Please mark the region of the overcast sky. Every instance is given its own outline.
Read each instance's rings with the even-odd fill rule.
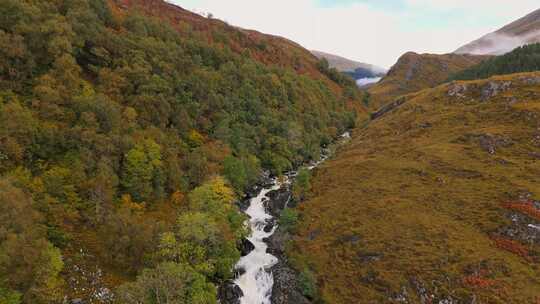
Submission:
[[[356,60],[389,68],[400,55],[408,51],[436,53],[448,53],[469,42],[531,12],[540,7],[540,0],[167,0],[188,9],[200,13],[212,13],[214,17],[224,20],[233,25],[285,37],[297,42],[309,49],[324,51]]]

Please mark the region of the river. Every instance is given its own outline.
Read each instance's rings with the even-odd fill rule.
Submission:
[[[249,205],[245,212],[250,217],[249,224],[251,230],[251,234],[247,239],[256,247],[249,254],[241,258],[235,268],[246,271],[235,280],[235,284],[239,286],[244,295],[240,299],[240,304],[271,304],[270,300],[273,283],[273,275],[268,270],[279,261],[276,257],[266,252],[268,247],[264,240],[272,235],[277,227],[275,225],[269,233],[264,231],[265,226],[273,217],[266,211],[265,202],[270,199],[266,196],[271,191],[279,189],[282,185],[275,179],[272,186],[264,189],[255,197],[250,200]]]
[[[264,240],[275,234],[274,233],[278,225],[274,225],[270,231],[266,232],[265,227],[271,223],[273,218],[268,212],[266,204],[270,199],[267,195],[271,192],[289,184],[291,179],[296,175],[296,172],[291,172],[283,183],[274,178],[272,184],[262,189],[260,193],[255,197],[251,198],[249,202],[249,207],[245,210],[245,214],[249,216],[248,224],[251,230],[251,235],[247,238],[254,246],[254,250],[240,259],[235,268],[244,272],[233,282],[242,290],[243,295],[240,299],[240,304],[271,304],[272,289],[274,282],[273,274],[270,270],[274,265],[278,263],[278,259],[267,252],[268,246]],[[320,160],[309,165],[305,168],[312,170],[318,166],[328,158],[327,153],[323,153]],[[351,137],[348,131],[341,136],[345,141]]]

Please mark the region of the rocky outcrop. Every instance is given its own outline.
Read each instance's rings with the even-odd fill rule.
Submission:
[[[512,83],[509,81],[498,82],[494,81],[490,81],[482,88],[481,99],[484,100],[484,101],[496,96],[500,93],[505,91],[509,89],[510,88]]]
[[[395,109],[405,103],[407,99],[405,97],[401,97],[379,109],[378,111],[371,113],[371,119],[373,120],[377,119],[381,117],[387,113]]]
[[[279,229],[268,239],[268,252],[279,258],[279,262],[271,268],[274,279],[274,284],[271,299],[273,304],[308,304],[312,302],[304,296],[301,289],[299,281],[300,274],[288,264],[288,260],[285,251],[285,245],[290,239],[290,235]]]
[[[303,295],[300,288],[298,278],[299,278],[299,274],[280,259],[279,263],[272,267],[272,271],[274,276],[274,285],[271,298],[273,304],[311,304],[310,300]]]
[[[281,212],[287,205],[292,196],[289,187],[282,187],[282,188],[270,192],[266,195],[270,198],[266,203],[266,207],[269,214],[270,214],[274,217],[278,218]]]
[[[228,281],[221,285],[218,291],[218,297],[220,301],[221,304],[240,304],[240,299],[243,295],[243,294],[240,288],[232,281]]]

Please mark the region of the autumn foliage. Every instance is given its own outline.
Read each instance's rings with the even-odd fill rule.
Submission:
[[[518,211],[531,217],[535,219],[540,220],[540,209],[539,209],[535,206],[533,201],[528,201],[524,202],[508,202],[502,205],[506,208],[512,210]]]
[[[502,237],[492,237],[492,239],[495,243],[495,246],[499,248],[513,253],[530,261],[530,257],[528,249],[523,245],[516,241]]]
[[[488,288],[492,287],[496,285],[496,281],[491,279],[486,278],[486,271],[481,271],[477,273],[476,273],[466,276],[463,280],[463,284],[468,287],[475,288]]]

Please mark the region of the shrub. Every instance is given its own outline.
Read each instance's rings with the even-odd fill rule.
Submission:
[[[302,292],[302,294],[310,299],[314,299],[315,298],[317,294],[317,290],[316,279],[314,273],[310,270],[306,268],[305,270],[300,273],[299,280],[299,286]]]
[[[305,168],[303,168],[299,170],[299,171],[294,184],[293,187],[293,195],[296,200],[303,200],[311,188],[311,182],[310,184],[311,175],[310,171]]]
[[[284,231],[289,232],[293,231],[296,227],[298,223],[299,218],[299,214],[296,210],[289,208],[285,208],[282,212],[279,219],[279,225]]]
[[[496,247],[508,251],[524,258],[530,261],[530,257],[528,249],[523,245],[516,241],[509,239],[508,239],[501,237],[494,237],[492,238],[495,243]]]

